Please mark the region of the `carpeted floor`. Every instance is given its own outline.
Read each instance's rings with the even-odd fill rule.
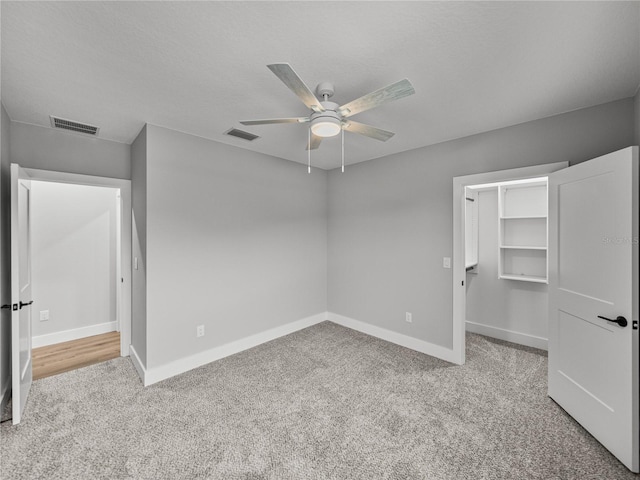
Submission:
[[[5,479],[365,479],[473,479],[618,480],[639,478],[632,474],[546,396],[547,359],[544,352],[468,334],[466,365],[459,367],[326,322],[145,388],[141,384],[130,361],[122,358],[34,382],[23,423],[16,427],[6,423],[0,427],[0,478]]]

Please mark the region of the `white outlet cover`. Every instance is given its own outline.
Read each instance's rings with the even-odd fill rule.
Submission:
[[[40,311],[40,321],[48,321],[49,319],[49,311],[47,310],[42,310],[44,311]]]
[[[405,315],[406,322],[411,323],[412,323],[412,313],[408,312],[406,312],[406,317]]]

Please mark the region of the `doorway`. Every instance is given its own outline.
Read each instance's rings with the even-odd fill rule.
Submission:
[[[548,286],[548,260],[547,251],[548,239],[547,176],[465,186],[465,231],[464,235],[466,276],[465,283],[466,305],[465,319],[466,331],[526,346],[547,350]]]
[[[120,356],[120,318],[118,304],[121,285],[120,264],[121,240],[120,235],[121,201],[120,188],[31,180],[30,203],[32,314],[33,379],[35,380],[104,361]]]
[[[513,182],[542,177],[568,166],[568,162],[559,162],[550,164],[477,174],[453,178],[453,350],[456,363],[465,364],[465,334],[467,327],[467,265],[467,255],[465,243],[465,214],[467,199],[467,195],[473,195],[468,188],[476,186],[476,192],[483,190],[478,186],[486,186],[487,190],[493,186],[497,187],[499,183]]]
[[[32,272],[35,289],[32,322],[38,326],[45,326],[49,329],[32,329],[33,349],[112,332],[119,332],[119,356],[128,356],[131,336],[131,189],[129,180],[124,180],[26,168],[34,190],[32,207],[39,215],[32,215],[33,246],[52,244],[41,252],[32,247]],[[98,295],[90,290],[78,291],[78,286],[69,287],[69,280],[58,281],[50,276],[61,269],[66,270],[65,276],[70,274],[83,276],[85,280],[94,279],[98,272],[101,283],[112,281],[106,294]],[[40,203],[55,197],[55,205],[73,209],[64,216],[59,215],[43,225],[47,208],[37,211]],[[72,318],[56,319],[55,309],[65,304],[72,304]],[[102,251],[99,259],[91,252],[97,247]],[[81,297],[82,306],[71,299]],[[72,235],[61,235],[65,231],[75,230]],[[78,198],[84,198],[82,206],[77,203]],[[82,319],[88,313],[93,318]],[[82,264],[81,257],[90,264]],[[56,322],[63,326],[53,328]],[[76,253],[65,258],[72,250]],[[63,217],[66,225],[60,225]]]

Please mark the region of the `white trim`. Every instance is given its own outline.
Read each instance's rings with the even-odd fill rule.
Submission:
[[[544,350],[548,350],[548,339],[532,335],[477,323],[476,322],[466,321],[466,331],[518,344],[540,349]]]
[[[147,386],[220,359],[246,350],[267,342],[314,325],[327,320],[327,313],[323,312],[318,314],[255,334],[214,348],[155,367],[143,369],[143,384]],[[139,362],[139,358],[135,361]]]
[[[133,345],[130,345],[129,350],[130,354],[130,358],[140,378],[144,384],[145,379],[146,375],[146,370],[144,366]]]
[[[0,416],[4,411],[6,406],[11,396],[11,391],[10,387],[11,383],[11,375],[7,375],[7,377],[0,391]]]
[[[116,328],[119,333],[121,331],[122,315],[122,292],[123,288],[122,275],[122,210],[123,212],[122,200],[120,191],[116,191],[115,199],[116,209],[116,242],[116,277],[115,281],[116,301],[116,320],[117,324]]]
[[[131,342],[131,331],[132,327],[131,308],[132,293],[131,288],[132,282],[131,274],[132,256],[131,251],[132,245],[131,180],[45,170],[25,168],[32,180],[116,188],[120,190],[121,201],[120,224],[120,241],[121,253],[120,264],[122,281],[121,286],[120,304],[117,308],[120,315],[121,351],[121,356],[128,356]]]
[[[329,312],[328,319],[332,322],[345,327],[376,337],[389,342],[453,363],[458,363],[453,350],[422,340],[389,330],[344,316]]]
[[[464,201],[465,187],[473,185],[544,176],[568,166],[568,161],[554,163],[462,176],[453,178],[453,270],[452,274],[453,302],[453,350],[456,363],[465,364],[465,332],[466,310],[466,287],[463,283],[466,279],[464,237]]]
[[[115,321],[71,329],[32,337],[32,348],[36,348],[60,343],[115,331],[117,328],[117,322]]]

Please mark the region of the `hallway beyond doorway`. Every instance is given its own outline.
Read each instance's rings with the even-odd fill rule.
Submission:
[[[113,359],[120,356],[120,333],[115,331],[107,333],[33,349],[32,353],[33,365],[33,379],[36,380]]]

